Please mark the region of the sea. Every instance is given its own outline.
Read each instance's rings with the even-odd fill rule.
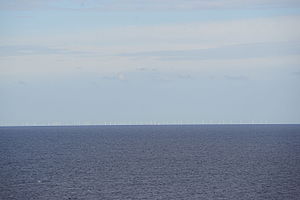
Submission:
[[[247,125],[121,125],[91,126],[0,127],[0,200],[102,200],[152,199],[171,200],[175,199],[202,200],[300,200],[300,125],[276,125],[251,124]]]

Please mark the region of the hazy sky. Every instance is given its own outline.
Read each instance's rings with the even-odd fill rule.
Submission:
[[[0,0],[0,123],[14,124],[59,122],[68,123],[89,121],[102,123],[110,121],[127,123],[138,122],[172,122],[233,121],[237,122],[266,121],[276,123],[300,123],[300,0],[294,0],[97,0]]]

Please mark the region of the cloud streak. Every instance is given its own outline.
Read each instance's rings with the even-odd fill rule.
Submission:
[[[291,43],[288,42],[284,43],[260,43],[237,45],[225,46],[218,48],[199,49],[187,50],[181,50],[173,51],[175,50],[163,51],[155,51],[145,52],[129,53],[119,54],[119,56],[134,57],[151,57],[162,60],[213,60],[236,59],[258,58],[271,57],[285,56],[296,55],[300,55],[300,42]]]
[[[76,54],[78,55],[87,54],[90,52],[79,51],[69,50],[65,49],[48,47],[44,46],[22,45],[6,45],[4,46],[0,46],[0,56],[17,56],[36,55],[42,55],[57,54],[61,55],[68,54]]]
[[[240,76],[234,75],[225,75],[224,78],[228,80],[238,81],[242,81],[250,79],[246,76],[238,75]]]

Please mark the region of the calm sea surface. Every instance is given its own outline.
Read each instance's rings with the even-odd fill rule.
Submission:
[[[179,126],[92,126],[70,127],[0,127],[0,199],[6,200],[15,199],[24,200],[35,199],[39,200],[92,199],[199,199],[259,200],[261,199],[300,200],[300,125],[185,125]]]

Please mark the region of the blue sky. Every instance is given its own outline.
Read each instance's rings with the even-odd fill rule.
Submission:
[[[78,0],[27,1],[17,0],[6,1],[0,0],[0,122],[4,124],[19,125],[25,123],[46,123],[59,122],[64,123],[83,122],[102,123],[111,121],[121,123],[140,123],[154,121],[161,123],[168,122],[210,122],[245,122],[300,123],[300,38],[300,2],[295,0],[213,0],[175,0],[153,1],[143,0],[106,1]]]

